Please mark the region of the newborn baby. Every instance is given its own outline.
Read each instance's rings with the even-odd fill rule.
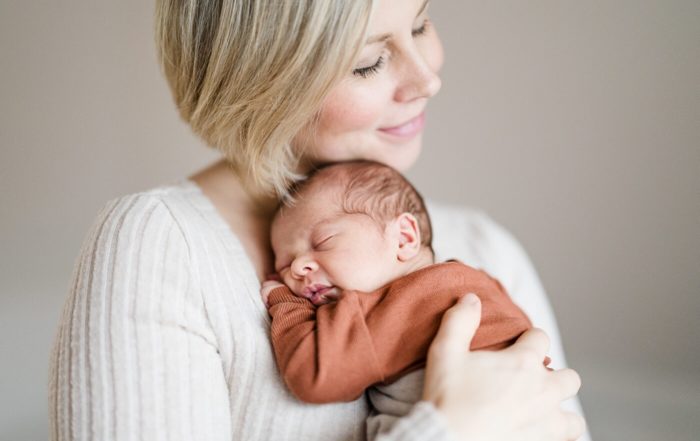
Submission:
[[[462,296],[472,292],[481,298],[482,320],[470,349],[499,349],[507,346],[532,325],[527,317],[510,299],[499,282],[484,272],[454,261],[435,264],[431,243],[431,225],[423,200],[407,180],[392,168],[376,163],[363,161],[336,164],[321,169],[292,189],[294,201],[281,205],[273,220],[271,238],[276,270],[283,284],[277,281],[264,281],[261,293],[272,317],[271,336],[277,364],[290,391],[301,400],[316,403],[355,400],[368,388],[373,411],[368,420],[367,433],[369,440],[390,429],[396,418],[405,415],[421,397],[423,385],[423,369],[428,348],[439,327],[442,314]]]

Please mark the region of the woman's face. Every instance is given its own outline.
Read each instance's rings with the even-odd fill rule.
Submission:
[[[333,162],[358,159],[374,160],[404,171],[414,163],[421,150],[423,129],[425,124],[425,110],[428,99],[437,93],[442,84],[438,74],[443,62],[443,52],[439,38],[428,16],[426,0],[378,0],[369,27],[369,37],[352,72],[329,93],[316,122],[305,127],[295,139],[295,146],[301,149],[305,159],[315,163]]]

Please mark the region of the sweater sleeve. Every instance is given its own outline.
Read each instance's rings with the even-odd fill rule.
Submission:
[[[442,315],[460,296],[472,291],[482,299],[482,323],[472,343],[471,349],[496,349],[506,346],[530,326],[529,320],[511,301],[498,282],[485,273],[457,263],[446,263],[422,269],[371,293],[352,291],[343,292],[338,301],[316,308],[307,300],[295,296],[285,286],[274,290],[269,297],[272,320],[272,339],[278,364],[284,380],[292,392],[301,400],[316,403],[354,400],[368,387],[379,382],[391,382],[411,370],[423,365],[429,346],[439,327]]]
[[[430,402],[422,401],[415,404],[409,413],[405,416],[398,419],[388,432],[378,434],[374,441],[455,441],[455,437],[450,431],[444,418]]]
[[[279,287],[271,292],[268,299],[272,318],[271,337],[276,360],[283,379],[292,393],[302,401],[313,403],[327,403],[339,401],[350,401],[358,398],[370,384],[381,381],[383,377],[357,295],[352,292],[343,292],[340,301],[316,308],[309,300],[295,296],[287,287]]]
[[[231,431],[228,392],[215,339],[209,325],[190,260],[187,243],[177,223],[164,203],[156,196],[145,194],[119,199],[106,207],[85,242],[74,274],[73,283],[60,324],[51,362],[50,379],[51,440],[187,440],[192,439],[231,440]]]

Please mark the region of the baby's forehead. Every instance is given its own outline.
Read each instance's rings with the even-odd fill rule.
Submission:
[[[325,211],[341,211],[343,206],[344,198],[343,186],[336,182],[328,182],[324,181],[315,181],[306,186],[301,187],[298,191],[291,196],[290,200],[283,202],[278,210],[276,217],[293,217],[301,213]]]
[[[343,209],[343,201],[341,193],[335,189],[326,187],[326,188],[314,185],[300,193],[294,195],[294,200],[281,205],[273,219],[273,231],[282,227],[294,227],[298,228],[307,227],[322,221],[333,219],[346,214]]]

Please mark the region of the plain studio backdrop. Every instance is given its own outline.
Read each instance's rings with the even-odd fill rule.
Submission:
[[[581,372],[584,383],[581,396],[594,440],[696,441],[700,428],[700,8],[698,0],[534,1],[471,1],[441,0],[431,6],[446,52],[442,91],[430,104],[423,156],[409,175],[425,195],[436,200],[482,208],[515,234],[530,253],[554,305],[570,364]],[[196,139],[178,117],[156,60],[152,31],[154,2],[141,0],[110,2],[87,1],[1,0],[0,5],[0,374],[0,439],[17,441],[47,439],[47,376],[49,353],[80,245],[99,208],[110,198],[181,179],[217,157]]]

